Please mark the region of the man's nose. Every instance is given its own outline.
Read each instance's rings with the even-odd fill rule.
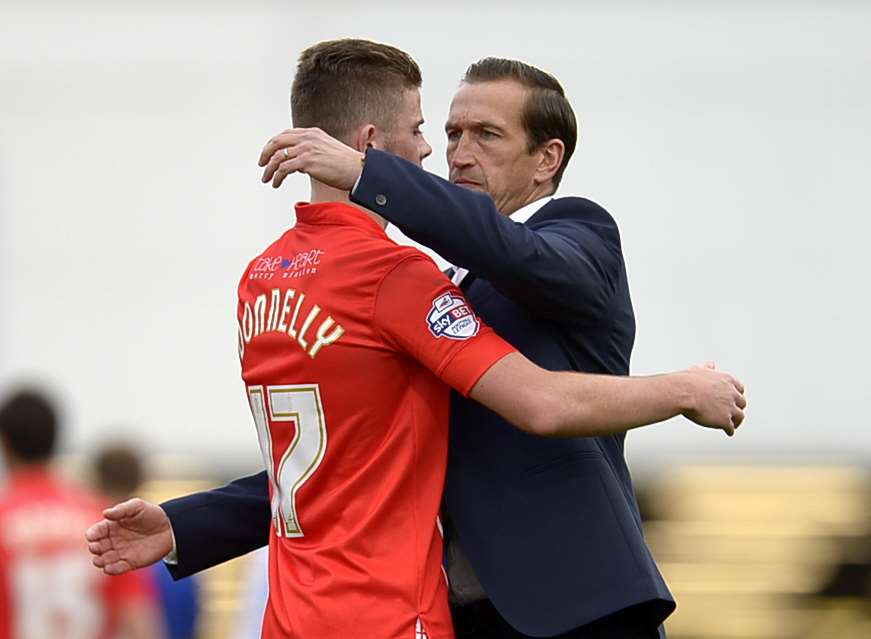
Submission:
[[[474,163],[474,157],[471,151],[470,145],[467,141],[466,136],[462,135],[452,147],[449,147],[448,154],[448,161],[450,166],[454,168],[459,168],[468,166]]]

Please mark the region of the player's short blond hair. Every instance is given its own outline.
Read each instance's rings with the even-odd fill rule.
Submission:
[[[371,123],[389,132],[394,127],[404,91],[419,88],[422,82],[421,72],[417,64],[408,54],[393,46],[362,39],[341,39],[321,42],[306,49],[301,54],[291,90],[291,111],[294,127],[318,127],[336,138],[349,142],[347,138],[358,126]]]

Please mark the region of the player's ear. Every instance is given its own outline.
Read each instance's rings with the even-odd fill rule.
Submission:
[[[377,133],[377,127],[373,124],[366,124],[359,128],[356,133],[353,140],[353,145],[356,151],[365,152],[367,148],[371,148],[376,145],[375,140]]]

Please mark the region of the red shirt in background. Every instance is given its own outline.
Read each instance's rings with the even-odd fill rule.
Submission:
[[[108,639],[113,636],[121,607],[131,601],[154,600],[154,592],[144,572],[134,572],[118,577],[108,577],[92,566],[83,533],[93,521],[102,518],[102,504],[96,498],[62,481],[44,468],[33,468],[14,472],[4,491],[0,492],[0,639]]]
[[[447,639],[453,636],[442,564],[442,543],[438,515],[446,467],[449,392],[451,386],[465,395],[494,363],[514,350],[476,317],[461,293],[420,250],[396,245],[368,215],[344,203],[297,205],[297,224],[250,263],[239,285],[238,315],[242,372],[270,482],[273,519],[269,549],[269,600],[264,620],[263,638],[334,639],[341,636],[374,639]]]

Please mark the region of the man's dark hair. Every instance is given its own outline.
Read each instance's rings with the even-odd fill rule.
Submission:
[[[143,481],[144,471],[141,457],[133,447],[119,443],[110,445],[102,449],[97,455],[94,462],[95,477],[98,488],[105,494],[114,498],[126,499],[136,493]]]
[[[13,394],[0,407],[0,437],[7,448],[15,457],[17,461],[25,463],[36,463],[48,461],[54,452],[58,428],[58,418],[54,407],[47,397],[34,390],[23,390]]]
[[[462,81],[469,84],[505,80],[514,80],[529,89],[521,116],[521,120],[527,134],[529,152],[535,151],[550,139],[560,139],[566,147],[561,165],[553,177],[554,188],[558,187],[566,167],[576,147],[577,139],[577,121],[572,108],[565,95],[564,89],[555,77],[530,65],[516,60],[488,57],[470,65]]]
[[[291,110],[294,127],[318,127],[334,137],[348,142],[347,137],[358,126],[371,122],[389,132],[393,127],[404,91],[421,87],[422,80],[420,69],[414,60],[406,53],[392,46],[361,39],[342,39],[322,42],[302,51],[291,91]]]

